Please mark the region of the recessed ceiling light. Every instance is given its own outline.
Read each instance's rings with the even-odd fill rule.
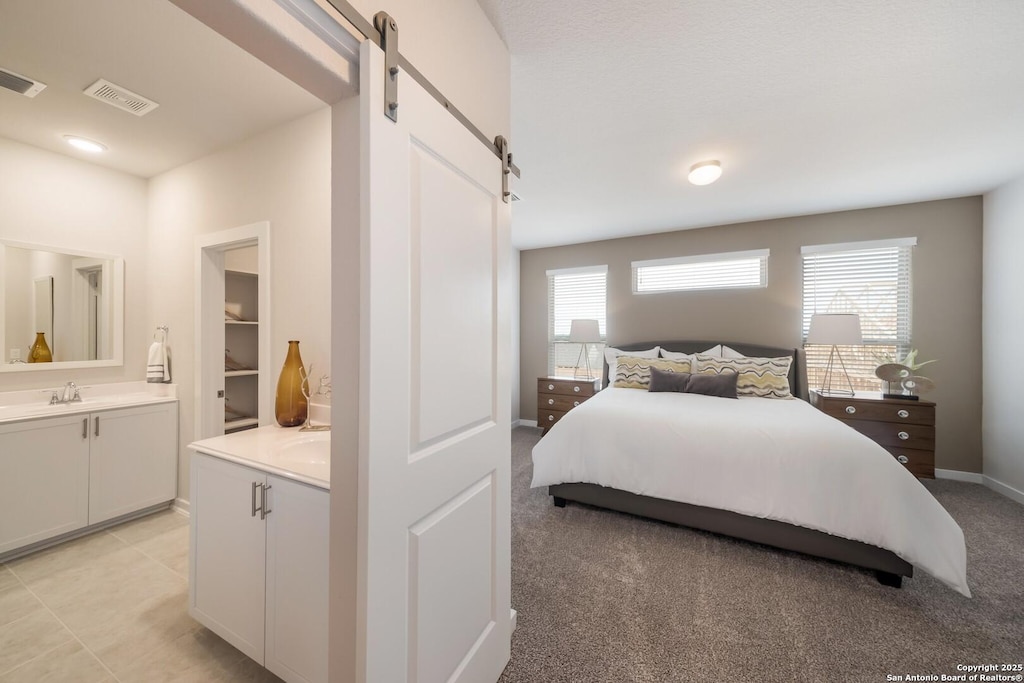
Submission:
[[[705,185],[715,182],[721,175],[722,171],[720,162],[717,160],[709,160],[697,163],[691,166],[688,176],[688,181],[695,185]]]
[[[107,150],[106,146],[98,142],[77,136],[69,135],[65,135],[64,138],[70,145],[80,150],[92,153],[99,153]]]

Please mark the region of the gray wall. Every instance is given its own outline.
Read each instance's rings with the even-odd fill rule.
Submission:
[[[1020,315],[1024,298],[1024,269],[1021,264],[1021,256],[1024,252],[1024,177],[1001,187],[984,197],[983,360],[984,364],[983,433],[985,454],[984,473],[987,479],[995,480],[997,489],[1007,493],[999,484],[1015,489],[1017,501],[1024,502],[1024,425],[1020,416],[1021,398],[1020,386],[1024,385],[1024,365],[1015,360],[1021,340],[1024,336],[1024,318]]]
[[[899,237],[918,237],[913,257],[913,343],[923,358],[941,361],[927,367],[938,388],[927,397],[938,404],[936,468],[981,472],[981,303],[982,197],[967,198],[712,227],[520,252],[521,418],[536,419],[536,378],[547,373],[547,269],[608,264],[608,339],[610,344],[657,339],[699,339],[754,342],[768,345],[795,346],[800,344],[802,295],[800,246]],[[730,291],[711,291],[632,295],[631,261],[760,248],[770,248],[766,289]]]

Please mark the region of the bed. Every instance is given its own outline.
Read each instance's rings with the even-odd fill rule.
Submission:
[[[882,584],[898,587],[918,567],[968,597],[965,544],[959,526],[917,479],[876,443],[809,405],[803,350],[738,343],[724,343],[744,356],[767,358],[792,356],[788,378],[793,400],[757,398],[726,399],[706,396],[609,387],[569,412],[535,445],[533,487],[546,486],[557,507],[573,501],[708,531],[874,570]],[[671,341],[617,345],[624,352],[660,347],[669,352],[698,353],[717,342]]]

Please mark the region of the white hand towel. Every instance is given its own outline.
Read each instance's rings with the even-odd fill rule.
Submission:
[[[159,341],[156,341],[150,346],[148,354],[147,377],[147,382],[152,383],[171,383],[169,355],[165,344]]]

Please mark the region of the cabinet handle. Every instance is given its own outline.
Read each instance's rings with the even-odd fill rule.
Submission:
[[[549,384],[548,386],[548,390],[554,390],[554,386],[553,384]]]
[[[551,405],[553,405],[554,404],[554,400],[551,398],[548,399],[548,404]]]
[[[88,439],[88,417],[83,418],[82,429],[82,439]]]
[[[898,410],[897,414],[900,418],[904,418],[904,419],[909,417],[909,411],[905,410],[906,409],[900,409],[902,410]]]
[[[554,420],[554,416],[549,414],[548,417],[549,422],[555,421]]]
[[[580,391],[580,387],[578,386],[574,386],[573,388],[574,392],[578,393]]]
[[[574,401],[574,407],[576,407],[580,405],[580,402],[578,401]]]
[[[856,409],[854,406],[850,405],[851,406],[846,406],[845,411],[847,414],[851,414],[851,415],[856,413]]]
[[[902,464],[906,464],[909,462],[909,458],[906,456],[901,454],[897,456],[897,460]]]
[[[252,482],[251,499],[252,506],[251,517],[255,517],[257,512],[261,510],[257,505],[256,498],[256,494],[257,488],[262,486],[257,482]]]
[[[94,434],[95,438],[100,436],[100,417],[96,415],[95,419],[95,423]]]
[[[267,518],[265,517],[273,511],[267,507],[267,492],[273,487],[270,485],[263,485],[261,488],[261,521]]]
[[[903,440],[907,440],[911,437],[910,436],[907,432],[901,430],[898,434],[899,439]]]

